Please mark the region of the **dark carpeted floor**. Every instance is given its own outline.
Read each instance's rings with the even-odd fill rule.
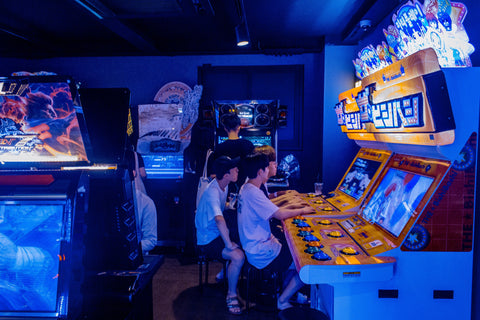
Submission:
[[[267,319],[276,319],[277,315],[273,311],[259,311],[271,306],[259,306],[250,310],[249,314],[244,314],[240,316],[234,315],[230,315],[227,311],[225,301],[225,293],[223,283],[215,283],[215,275],[222,269],[222,264],[218,262],[211,262],[209,266],[209,284],[204,287],[203,292],[199,289],[198,277],[199,271],[198,264],[192,259],[187,259],[176,253],[167,253],[163,264],[154,277],[153,282],[153,311],[155,320],[182,320],[223,319],[250,319],[254,320]],[[245,286],[244,281],[240,282],[239,287],[241,296]]]

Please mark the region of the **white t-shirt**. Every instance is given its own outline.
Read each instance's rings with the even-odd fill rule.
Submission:
[[[239,233],[242,246],[245,251],[249,263],[259,269],[263,269],[277,257],[281,250],[281,244],[272,234],[270,228],[269,220],[272,216],[279,208],[268,199],[262,191],[251,183],[245,183],[242,187],[239,193],[238,216],[238,221]]]
[[[141,242],[142,250],[144,254],[151,250],[156,246],[157,242],[157,213],[155,204],[153,200],[144,193],[139,190],[136,190],[135,193],[137,205],[137,234]]]
[[[209,184],[201,196],[195,217],[195,224],[197,231],[197,245],[205,245],[209,243],[219,236],[220,236],[220,231],[219,231],[215,221],[215,216],[223,216],[223,211],[225,208],[228,192],[228,185],[223,192],[215,178]]]

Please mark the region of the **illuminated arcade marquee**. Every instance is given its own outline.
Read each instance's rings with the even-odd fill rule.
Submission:
[[[452,108],[444,74],[441,70],[434,49],[428,48],[392,64],[380,71],[362,79],[362,87],[350,90],[339,95],[340,102],[335,106],[338,124],[350,139],[421,145],[449,145],[455,140],[455,130],[456,126],[453,116]]]

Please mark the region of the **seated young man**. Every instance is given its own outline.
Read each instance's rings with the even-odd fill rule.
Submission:
[[[300,200],[300,194],[295,190],[290,190],[278,191],[273,193],[269,193],[266,183],[262,183],[260,188],[271,201],[278,206],[282,206],[290,202],[294,202]],[[253,153],[258,154],[264,154],[267,156],[269,163],[268,167],[269,171],[268,178],[274,177],[277,173],[277,162],[276,151],[272,146],[268,145],[264,145],[255,147]]]
[[[143,254],[148,254],[148,252],[154,249],[157,243],[157,213],[154,201],[145,193],[145,189],[142,181],[138,182],[137,178],[139,174],[138,169],[138,161],[136,153],[132,150],[128,150],[125,155],[125,158],[127,162],[130,178],[134,183],[135,187],[133,191],[135,199],[137,231],[137,236],[140,241]]]
[[[228,311],[233,314],[241,314],[242,310],[237,295],[237,286],[238,280],[244,261],[244,254],[237,244],[231,241],[226,223],[223,214],[228,193],[228,183],[237,181],[238,175],[238,165],[239,159],[233,160],[225,155],[216,159],[213,164],[213,171],[217,177],[208,185],[200,199],[195,218],[195,223],[197,231],[197,243],[201,249],[209,258],[224,259],[230,261],[227,268],[228,288],[226,299]]]
[[[299,204],[279,208],[267,198],[259,187],[268,180],[269,172],[269,164],[268,157],[263,154],[255,154],[247,157],[245,163],[246,172],[249,179],[242,187],[239,194],[238,217],[239,232],[242,246],[245,251],[249,263],[258,269],[263,269],[267,267],[280,273],[288,270],[293,260],[287,244],[281,244],[279,240],[273,236],[270,227],[269,221],[271,217],[281,220],[298,215],[313,213],[314,209],[305,203],[298,209]],[[299,276],[295,271],[295,274],[288,283],[279,297],[277,303],[278,309],[283,310],[290,307],[289,299],[304,285]]]

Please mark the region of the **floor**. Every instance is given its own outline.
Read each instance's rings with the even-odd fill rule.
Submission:
[[[196,261],[192,259],[184,258],[181,254],[171,253],[167,253],[163,264],[154,277],[153,282],[153,304],[154,320],[194,320],[211,319],[241,319],[264,320],[277,319],[277,314],[268,306],[259,306],[240,316],[234,315],[230,315],[227,311],[225,303],[225,296],[223,283],[215,283],[215,275],[222,269],[222,264],[218,262],[210,262],[209,284],[205,286],[202,293],[198,283],[198,274],[199,270]],[[240,294],[244,293],[245,283],[241,281],[239,285]],[[270,310],[260,310],[269,308]]]

